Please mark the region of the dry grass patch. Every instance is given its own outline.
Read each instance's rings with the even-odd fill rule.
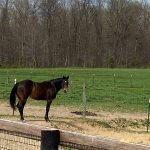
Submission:
[[[88,134],[106,137],[116,139],[124,142],[131,143],[143,144],[148,145],[150,146],[150,134],[146,132],[146,124],[147,114],[142,114],[138,113],[138,114],[123,113],[113,112],[115,113],[105,112],[95,112],[92,110],[89,111],[98,115],[89,116],[88,115],[86,119],[81,118],[83,117],[70,112],[80,111],[75,108],[70,108],[62,106],[58,107],[54,107],[52,106],[49,114],[50,118],[51,121],[47,123],[44,119],[45,110],[45,106],[32,106],[32,107],[27,104],[24,111],[25,118],[25,122],[35,124],[51,127],[53,127],[65,130],[78,132]],[[12,110],[8,104],[4,103],[0,103],[0,118],[5,119],[20,121],[19,119],[19,115],[18,111],[15,112],[15,116],[12,116]]]

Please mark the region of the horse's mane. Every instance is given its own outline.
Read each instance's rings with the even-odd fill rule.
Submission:
[[[61,78],[58,78],[49,80],[50,81],[58,81],[63,79]]]

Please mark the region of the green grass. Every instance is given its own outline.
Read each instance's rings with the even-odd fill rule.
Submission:
[[[8,101],[10,92],[14,84],[14,80],[15,78],[19,81],[26,79],[30,79],[34,81],[41,81],[48,80],[59,77],[63,75],[70,75],[69,82],[69,90],[67,94],[65,94],[61,91],[57,96],[52,105],[60,105],[71,106],[79,108],[82,108],[82,105],[83,83],[86,83],[86,89],[87,107],[90,109],[109,111],[133,112],[146,112],[148,107],[148,100],[150,96],[150,69],[100,69],[96,68],[94,69],[72,68],[60,68],[50,69],[0,69],[0,101]],[[30,100],[27,102],[31,104],[41,105],[45,105],[46,102]]]

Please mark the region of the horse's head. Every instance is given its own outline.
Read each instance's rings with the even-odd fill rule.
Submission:
[[[64,75],[63,77],[62,80],[63,78],[62,84],[62,88],[65,93],[67,92],[68,88],[68,82],[69,76],[65,77]]]

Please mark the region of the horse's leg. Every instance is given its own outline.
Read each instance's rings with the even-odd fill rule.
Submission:
[[[45,117],[45,121],[47,121],[45,122],[50,121],[48,115],[51,103],[52,103],[52,100],[47,100],[46,110]]]
[[[23,111],[24,107],[26,103],[26,100],[22,101],[18,101],[17,107],[19,111],[20,115],[20,119],[23,121],[24,120]]]

